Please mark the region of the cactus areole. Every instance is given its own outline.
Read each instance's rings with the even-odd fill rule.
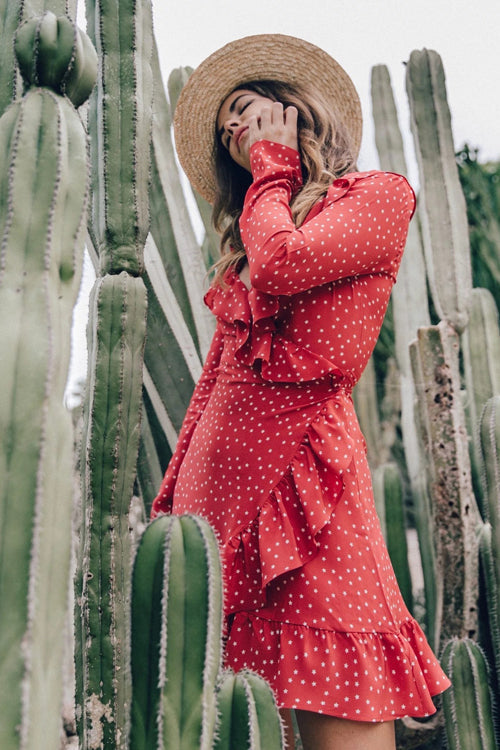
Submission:
[[[68,97],[75,107],[79,107],[89,96],[95,84],[97,75],[97,54],[88,36],[82,31],[66,16],[57,17],[48,10],[40,17],[33,17],[24,22],[16,33],[14,49],[21,73],[27,86],[48,87],[60,94]]]

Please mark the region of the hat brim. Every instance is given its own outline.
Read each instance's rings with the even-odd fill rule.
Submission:
[[[176,107],[174,118],[174,129],[176,148],[179,160],[192,186],[209,202],[213,203],[216,190],[214,174],[214,146],[216,118],[221,105],[232,91],[250,81],[275,80],[310,88],[314,86],[331,104],[337,116],[347,129],[350,136],[355,159],[359,153],[362,133],[362,115],[359,97],[352,81],[341,65],[322,49],[302,39],[280,34],[264,34],[245,37],[228,43],[204,60],[194,71],[183,88]]]

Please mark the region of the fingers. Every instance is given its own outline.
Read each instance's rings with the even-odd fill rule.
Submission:
[[[296,107],[290,106],[284,109],[282,102],[273,102],[271,106],[264,106],[261,111],[259,117],[254,116],[249,119],[249,128],[250,142],[253,143],[259,140],[269,140],[298,149],[297,124],[298,112]]]

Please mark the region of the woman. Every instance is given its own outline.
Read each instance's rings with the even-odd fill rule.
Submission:
[[[194,187],[214,205],[214,222],[222,232],[222,257],[205,300],[218,320],[213,342],[187,413],[174,454],[152,512],[195,513],[204,516],[217,531],[224,567],[227,630],[226,665],[238,670],[245,666],[263,675],[274,689],[291,748],[290,709],[295,709],[305,750],[393,750],[395,719],[404,715],[425,716],[435,711],[431,697],[450,685],[400,595],[375,512],[365,447],[350,395],[375,345],[402,254],[415,198],[405,178],[391,173],[354,171],[361,138],[360,104],[354,86],[342,68],[323,51],[302,40],[280,35],[262,35],[238,40],[215,52],[193,73],[180,98],[175,115],[176,144],[181,162]]]

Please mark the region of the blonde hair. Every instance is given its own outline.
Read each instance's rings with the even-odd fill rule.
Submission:
[[[256,81],[243,84],[239,88],[249,89],[272,100],[282,102],[285,108],[293,104],[298,110],[299,153],[301,157],[303,186],[291,201],[292,218],[296,226],[300,226],[313,205],[324,196],[333,180],[355,169],[355,159],[346,129],[337,119],[326,101],[318,92],[311,90],[305,91],[297,86],[275,81]],[[216,134],[215,139],[215,174],[217,190],[213,210],[213,221],[215,229],[221,234],[221,259],[214,264],[215,282],[221,283],[223,276],[229,268],[234,267],[239,270],[246,255],[239,231],[239,221],[246,192],[252,181],[252,175],[234,162]]]

